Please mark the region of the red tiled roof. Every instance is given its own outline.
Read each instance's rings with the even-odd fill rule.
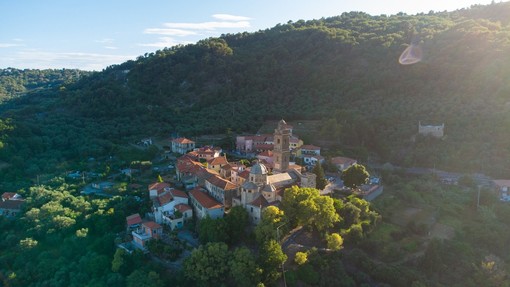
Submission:
[[[211,177],[214,176],[219,175],[216,171],[209,169],[205,169],[207,168],[200,167],[195,173],[196,176],[201,179],[206,180]]]
[[[176,197],[189,198],[189,196],[183,191],[175,189],[174,189],[170,191],[173,196]]]
[[[295,137],[290,137],[290,141],[288,142],[293,143],[299,143],[299,138]]]
[[[185,204],[177,204],[175,207],[175,209],[181,212],[182,213],[183,213],[188,210],[191,210],[191,207],[189,205]]]
[[[250,172],[250,170],[248,169],[246,169],[240,173],[239,174],[238,176],[245,179],[248,179]]]
[[[206,180],[209,182],[213,185],[218,187],[222,189],[223,190],[229,190],[237,188],[235,187],[237,186],[233,183],[229,181],[218,176],[213,176]]]
[[[165,193],[157,198],[158,202],[159,202],[160,206],[162,206],[172,201],[173,199],[173,198],[172,194],[168,193]]]
[[[228,162],[226,158],[222,156],[218,156],[220,157],[213,158],[208,161],[208,164],[213,165],[218,165],[227,164]]]
[[[494,184],[498,186],[499,187],[510,187],[510,180],[493,180]]]
[[[2,199],[4,200],[8,200],[14,197],[14,195],[15,197],[17,193],[9,192],[4,192],[2,195]]]
[[[133,225],[142,223],[142,220],[139,214],[137,213],[126,217],[127,225]]]
[[[271,157],[273,156],[273,152],[269,150],[267,150],[262,152],[258,155],[260,156]]]
[[[177,138],[172,140],[172,142],[178,143],[181,144],[186,144],[193,143],[195,142],[186,138],[180,137],[182,138]]]
[[[231,170],[232,168],[233,167],[229,164],[226,164],[221,167],[221,168],[225,170]]]
[[[145,222],[141,225],[145,225],[144,226],[153,230],[162,228],[161,225],[157,224],[158,223],[151,221],[147,221],[149,222]]]
[[[169,183],[161,182],[155,182],[157,183],[153,183],[148,186],[148,190],[158,190],[156,191],[164,190],[164,188],[170,187],[170,185]]]
[[[194,198],[195,198],[198,203],[202,206],[208,209],[214,209],[223,207],[224,206],[206,193],[197,188],[191,191],[190,190],[190,195]]]

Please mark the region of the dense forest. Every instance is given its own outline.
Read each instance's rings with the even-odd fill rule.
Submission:
[[[53,70],[42,70],[28,69],[22,70],[11,68],[0,69],[0,102],[20,96],[34,91],[35,90],[59,88],[74,82],[82,76],[90,74],[89,72],[71,69]]]
[[[116,145],[143,136],[166,136],[175,132],[190,136],[203,133],[254,132],[264,120],[277,118],[322,120],[322,137],[341,146],[362,146],[383,162],[389,161],[400,165],[437,167],[468,172],[482,172],[499,178],[509,173],[510,139],[506,132],[509,122],[510,70],[506,64],[510,58],[509,3],[496,3],[452,12],[431,12],[427,14],[409,15],[404,14],[372,16],[361,12],[352,12],[325,19],[291,22],[258,32],[232,34],[202,40],[195,44],[166,48],[92,74],[77,81],[63,81],[59,88],[33,92],[22,98],[3,104],[1,120],[16,128],[3,132],[4,149],[0,153],[0,160],[11,164],[12,169],[4,172],[4,180],[17,181],[16,176],[51,170],[59,163],[95,155],[112,153]],[[413,142],[419,122],[433,124],[445,123],[445,138],[438,140],[419,137]],[[411,44],[422,50],[421,61],[413,65],[399,65],[399,55]],[[8,77],[17,82],[9,86],[24,87],[31,82],[24,77]],[[50,78],[54,71],[42,71]]]
[[[315,250],[295,256],[293,269],[288,272],[289,286],[458,286],[505,286],[507,277],[508,207],[483,194],[480,207],[475,204],[476,189],[475,185],[448,187],[437,185],[434,178],[413,178],[400,174],[385,173],[385,195],[372,206],[354,198],[329,200],[310,191],[304,192],[309,214],[299,214],[296,202],[283,202],[282,213],[274,209],[263,218],[263,224],[250,234],[235,234],[230,226],[242,221],[230,218],[197,226],[203,245],[194,251],[184,265],[184,272],[171,272],[141,254],[127,255],[115,249],[127,215],[149,210],[127,195],[125,186],[112,198],[85,197],[79,194],[82,183],[54,176],[70,171],[92,169],[103,177],[129,163],[152,160],[157,150],[137,151],[128,145],[147,137],[167,138],[172,134],[191,136],[214,133],[231,134],[256,132],[266,119],[317,120],[321,127],[307,137],[307,143],[326,142],[331,149],[355,151],[350,156],[365,160],[360,155],[368,155],[379,163],[389,162],[399,166],[424,166],[469,173],[480,172],[495,177],[508,178],[510,154],[510,81],[510,3],[495,3],[456,11],[372,16],[362,12],[344,13],[336,17],[283,23],[271,28],[252,33],[229,34],[202,40],[195,44],[170,47],[97,72],[70,70],[0,70],[0,192],[18,192],[28,200],[18,222],[0,217],[3,238],[0,242],[0,286],[134,286],[193,285],[206,285],[211,278],[227,286],[239,285],[240,277],[244,282],[274,284],[280,277],[274,272],[286,257],[276,243],[275,228],[282,222],[289,222],[282,232],[299,225],[321,232],[322,244],[335,251],[324,253]],[[441,139],[417,136],[419,121],[426,124],[445,124],[445,136]],[[211,256],[226,268],[203,274],[194,266]],[[330,206],[331,225],[323,226],[312,215],[319,206]],[[398,60],[405,49],[415,49],[416,63],[402,65]],[[427,233],[439,225],[446,228],[446,235],[438,239]],[[162,249],[171,258],[176,251],[153,245],[153,252]],[[243,242],[263,254],[258,258],[239,242]]]

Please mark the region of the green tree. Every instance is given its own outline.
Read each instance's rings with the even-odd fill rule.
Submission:
[[[124,249],[118,248],[117,249],[115,253],[111,265],[111,270],[114,272],[119,272],[125,263],[125,258],[127,255],[126,251]]]
[[[229,239],[228,232],[228,228],[226,222],[224,218],[212,219],[208,216],[207,217],[199,221],[198,226],[199,239],[203,244],[211,242],[227,242]]]
[[[307,262],[308,258],[308,256],[306,252],[297,252],[295,255],[295,260],[294,260],[296,264],[301,265]]]
[[[240,206],[236,206],[231,208],[229,212],[225,218],[225,221],[230,243],[234,244],[240,241],[243,237],[245,233],[245,229],[249,224],[249,217],[248,213],[244,207]]]
[[[127,287],[163,287],[164,283],[160,278],[159,274],[153,271],[135,270],[134,272],[129,275],[126,279]]]
[[[290,222],[295,222],[301,225],[310,225],[316,228],[320,232],[325,232],[329,227],[333,227],[334,223],[339,222],[340,218],[336,211],[333,198],[324,196],[320,196],[318,189],[304,188],[300,188],[295,186],[286,190],[281,204],[284,213]]]
[[[236,249],[235,249],[229,262],[230,273],[232,278],[237,284],[237,286],[255,286],[259,283],[261,279],[262,269],[258,266],[254,257],[250,250],[245,247],[241,247]]]
[[[341,179],[343,180],[345,186],[352,188],[356,188],[363,184],[365,184],[370,176],[363,165],[358,164],[354,164],[348,168],[343,171],[341,175]]]
[[[311,208],[302,209],[307,205],[311,205],[308,200],[321,196],[319,190],[312,188],[301,188],[294,186],[285,190],[281,205],[281,208],[292,227],[305,224],[309,221],[309,216],[312,215],[307,213]]]
[[[313,211],[313,215],[311,216],[312,220],[312,225],[316,227],[319,232],[325,232],[328,228],[333,227],[335,223],[340,221],[340,218],[335,209],[333,199],[330,197],[324,196],[320,196],[312,200],[314,204]]]
[[[259,260],[263,269],[263,277],[265,283],[270,284],[277,280],[281,275],[281,271],[279,271],[287,259],[287,256],[283,252],[280,245],[274,240],[268,240],[262,247],[260,255]]]
[[[214,243],[209,243],[205,245],[201,245],[198,249],[193,250],[191,254],[184,262],[183,267],[186,277],[187,277],[195,281],[199,286],[217,286],[222,284],[227,279],[225,275],[229,273],[229,263],[230,253],[226,244],[221,242]]]
[[[312,171],[316,176],[316,188],[320,190],[323,190],[326,186],[328,183],[328,182],[325,176],[324,171],[320,162],[317,162],[313,168]]]
[[[256,239],[262,246],[266,241],[271,240],[276,240],[276,228],[281,225],[285,224],[284,218],[284,212],[275,206],[270,206],[263,210],[262,217],[260,222],[255,228],[255,233]]]
[[[328,249],[336,250],[340,250],[342,248],[343,242],[343,238],[337,233],[333,233],[331,234],[326,236],[327,245]]]

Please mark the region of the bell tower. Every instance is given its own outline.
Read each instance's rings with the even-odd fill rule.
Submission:
[[[290,130],[286,122],[282,119],[278,124],[277,128],[275,129],[274,136],[274,147],[273,154],[274,170],[277,172],[283,172],[287,171],[289,167],[290,155]]]

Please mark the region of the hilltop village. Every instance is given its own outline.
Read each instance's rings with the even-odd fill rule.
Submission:
[[[152,204],[151,211],[145,215],[145,219],[139,214],[130,215],[126,219],[128,228],[131,232],[133,240],[120,246],[131,252],[131,247],[146,250],[147,243],[150,239],[162,237],[164,225],[171,230],[181,230],[189,221],[207,218],[214,219],[222,218],[231,208],[239,206],[245,209],[249,217],[249,222],[253,225],[259,224],[264,210],[270,206],[279,206],[282,201],[285,189],[295,186],[306,188],[316,188],[316,174],[310,171],[313,166],[324,162],[324,158],[320,155],[320,146],[306,145],[293,133],[293,127],[281,119],[272,134],[243,136],[236,136],[236,153],[255,159],[252,163],[243,160],[230,163],[220,147],[207,146],[197,147],[194,141],[186,138],[176,138],[171,140],[171,153],[180,155],[175,162],[175,175],[173,183],[166,182],[162,179],[149,185],[147,189]],[[357,163],[357,160],[341,157],[337,157],[332,160],[341,171]],[[305,165],[302,166],[290,161],[291,157],[300,159]],[[151,144],[148,139],[141,144]],[[369,189],[380,185],[371,185]]]

